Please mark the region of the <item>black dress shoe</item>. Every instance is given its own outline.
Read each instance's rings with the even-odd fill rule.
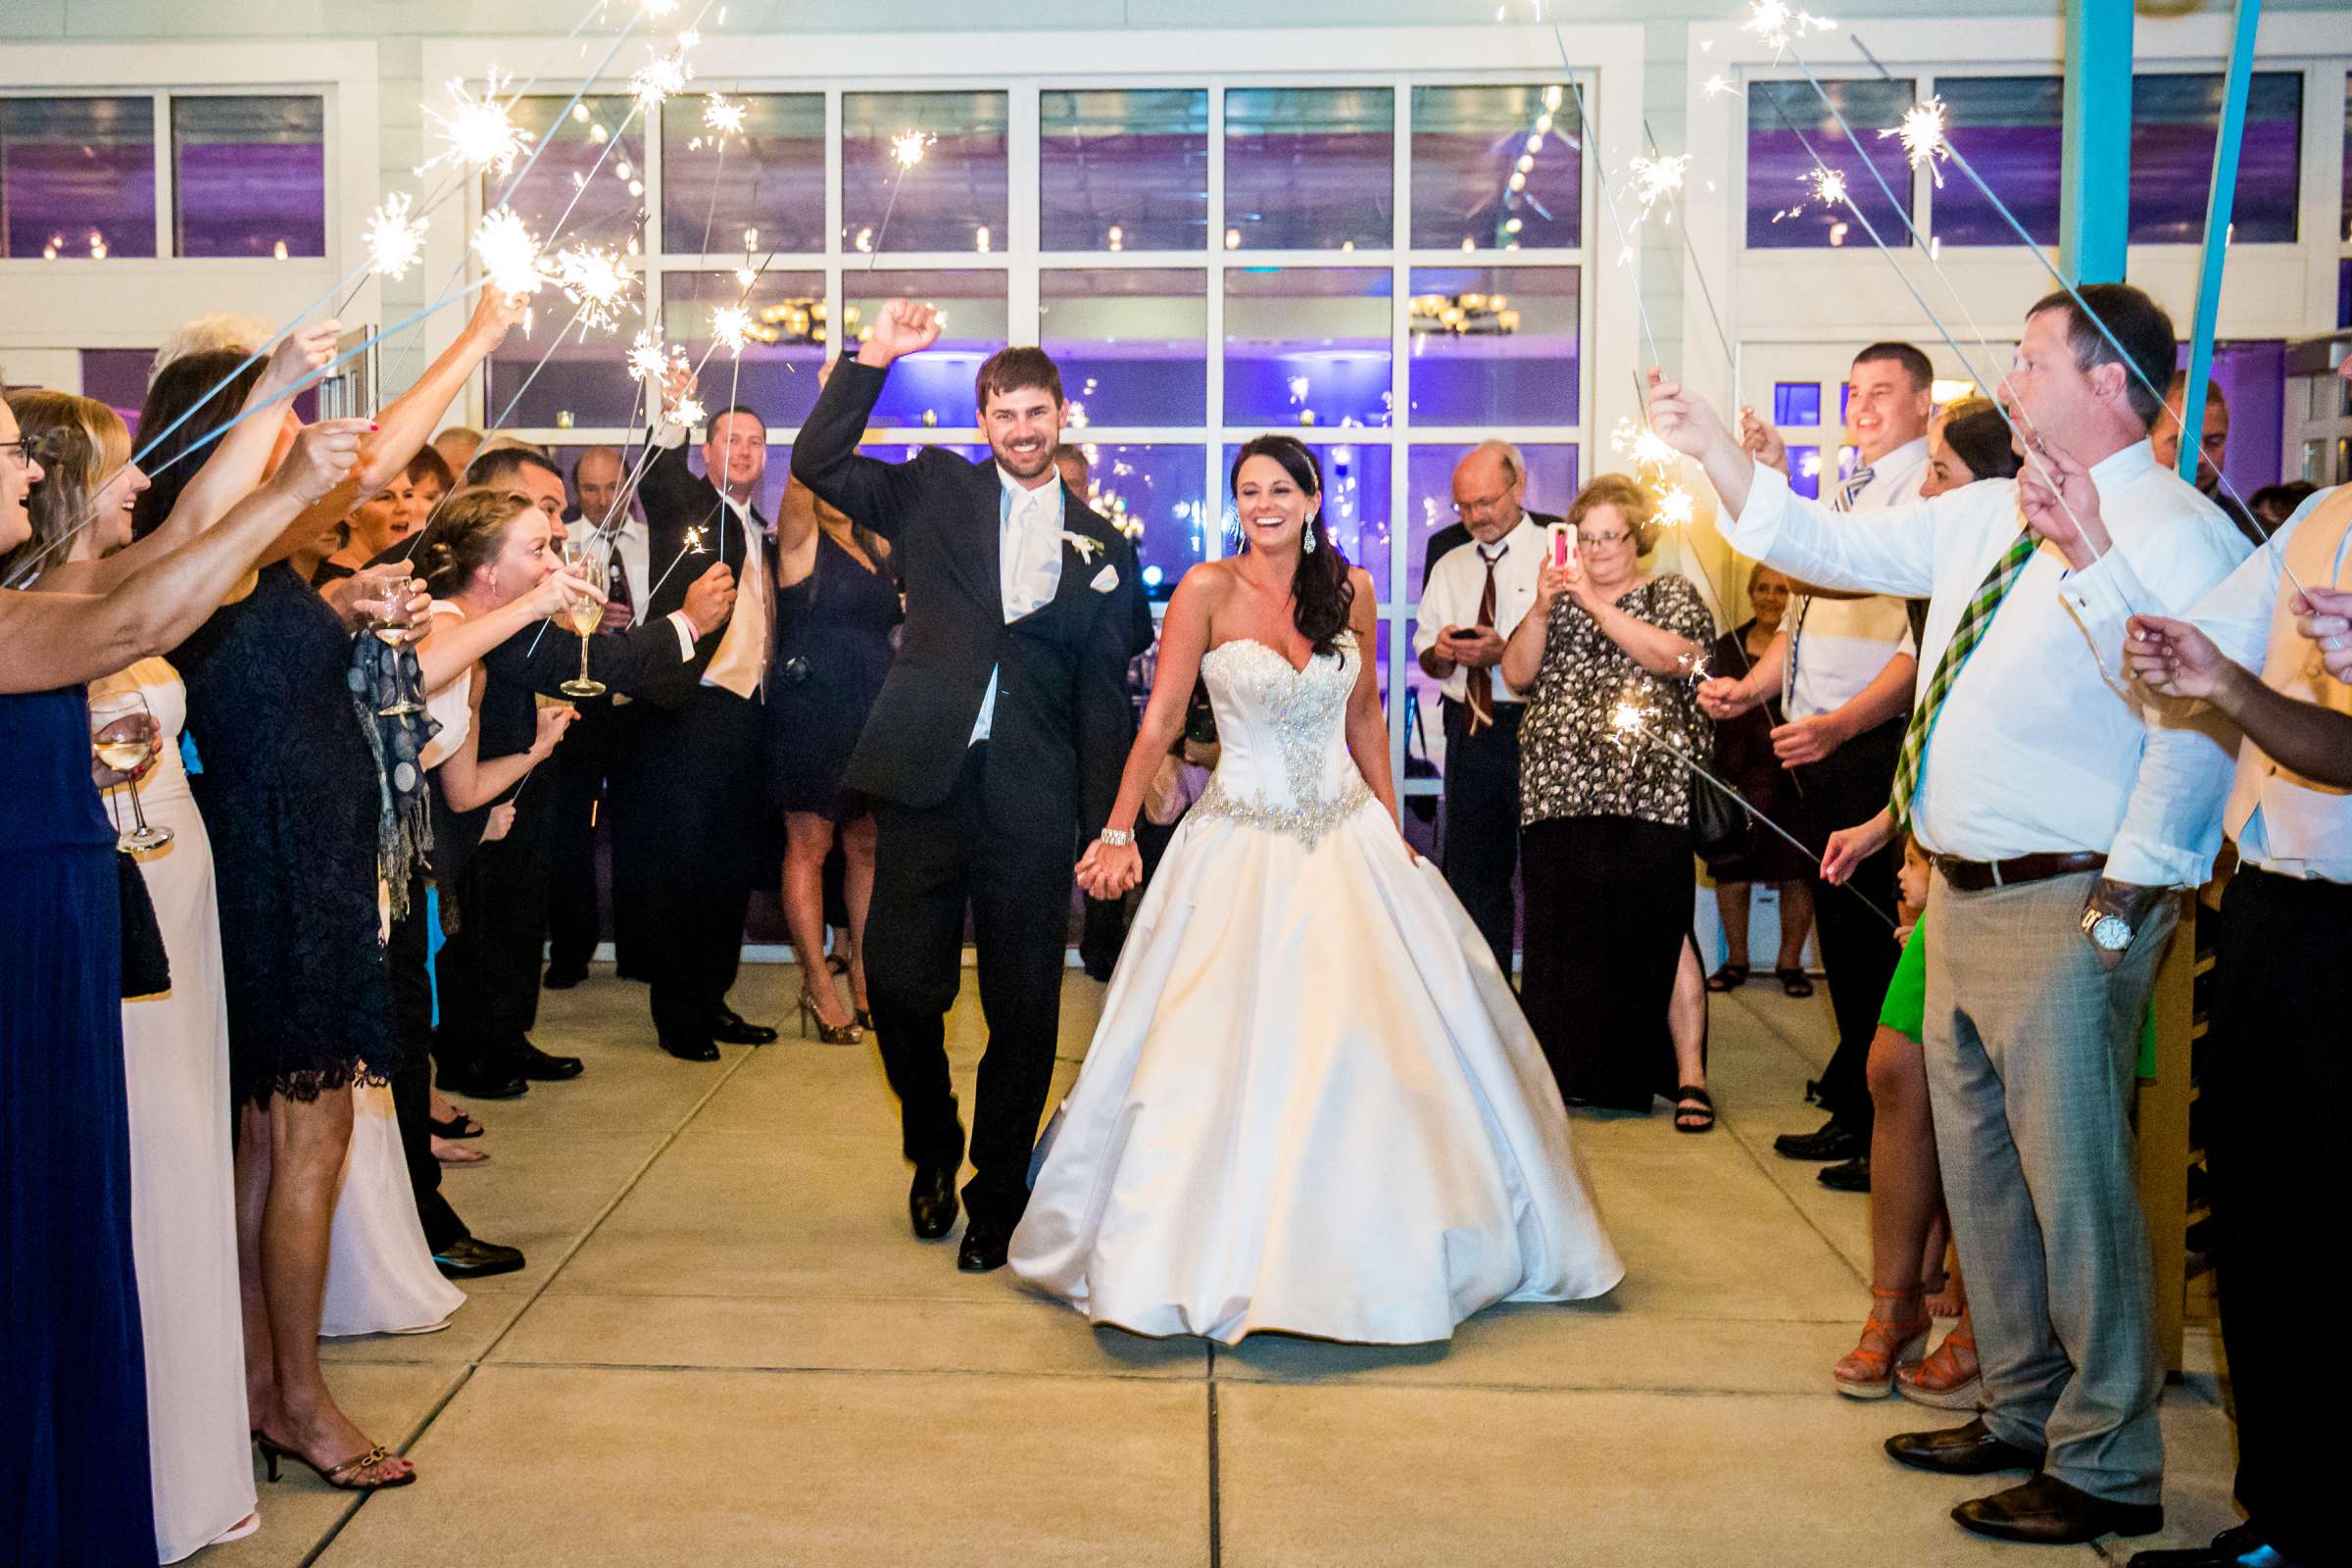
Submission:
[[[2003,1540],[2049,1544],[2084,1544],[2108,1534],[2141,1537],[2163,1529],[2162,1504],[2132,1504],[2097,1497],[2046,1474],[2038,1474],[2023,1484],[1989,1495],[1965,1501],[1952,1510],[1954,1520],[1972,1532]]]
[[[1957,1428],[1895,1435],[1884,1443],[1887,1454],[1913,1468],[1953,1475],[1985,1475],[2007,1470],[2038,1471],[2045,1457],[2041,1450],[2025,1448],[1996,1438],[1981,1416]]]
[[[476,1279],[520,1270],[526,1260],[521,1250],[512,1247],[487,1243],[469,1236],[458,1240],[433,1253],[434,1263],[444,1276],[453,1280]]]
[[[2160,1549],[2137,1552],[2129,1559],[2128,1568],[2301,1568],[2305,1560],[2289,1557],[2271,1544],[2263,1534],[2250,1523],[2223,1532],[2207,1546],[2179,1549]]]
[[[588,970],[585,964],[565,964],[550,963],[543,978],[544,988],[551,990],[566,990],[576,987],[588,978]]]
[[[940,1165],[917,1168],[909,1194],[909,1214],[913,1232],[917,1238],[928,1241],[943,1239],[953,1229],[959,1208],[956,1183],[958,1165]]]
[[[957,1267],[964,1272],[990,1272],[1006,1264],[1011,1226],[975,1217],[968,1225],[958,1252]]]
[[[1868,1152],[1867,1140],[1833,1118],[1814,1134],[1787,1134],[1774,1139],[1775,1152],[1786,1157],[1800,1160],[1838,1161],[1866,1155]]]
[[[720,1059],[720,1054],[713,1041],[707,1035],[688,1036],[662,1033],[658,1036],[661,1049],[678,1059],[699,1062],[712,1062]]]
[[[449,1093],[471,1099],[502,1100],[517,1098],[527,1092],[528,1084],[514,1069],[503,1062],[479,1063],[467,1066],[442,1066],[437,1075],[438,1087]]]
[[[522,1078],[545,1081],[560,1081],[578,1077],[584,1069],[581,1059],[575,1056],[560,1056],[543,1052],[525,1038],[510,1043],[502,1055],[502,1062]]]
[[[710,1034],[717,1042],[749,1046],[762,1046],[773,1042],[778,1038],[775,1028],[749,1022],[730,1009],[721,1007],[712,1023]]]
[[[1867,1194],[1871,1191],[1871,1163],[1866,1154],[1837,1164],[1828,1166],[1817,1172],[1817,1180],[1823,1187],[1841,1192]]]

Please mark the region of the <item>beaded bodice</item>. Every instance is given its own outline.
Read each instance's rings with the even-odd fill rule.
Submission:
[[[1361,664],[1352,635],[1342,635],[1335,654],[1311,659],[1303,669],[1296,668],[1277,649],[1253,639],[1231,640],[1208,651],[1200,662],[1217,721],[1220,752],[1216,772],[1193,812],[1229,818],[1301,839],[1309,848],[1372,798],[1347,747],[1345,733],[1347,706]]]

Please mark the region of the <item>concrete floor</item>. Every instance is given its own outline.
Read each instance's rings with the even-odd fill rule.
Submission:
[[[1580,1115],[1577,1126],[1630,1277],[1600,1304],[1495,1309],[1464,1325],[1449,1348],[1376,1349],[1269,1339],[1229,1350],[1104,1332],[995,1276],[959,1275],[951,1247],[908,1236],[893,1105],[871,1052],[786,1041],[707,1066],[672,1061],[652,1046],[641,990],[599,970],[585,987],[546,997],[539,1043],[588,1059],[584,1078],[478,1107],[492,1162],[448,1172],[449,1191],[479,1235],[527,1249],[529,1269],[477,1287],[446,1332],[332,1345],[329,1378],[362,1424],[416,1458],[418,1484],[360,1503],[303,1472],[263,1490],[260,1533],[196,1559],[211,1568],[283,1564],[1961,1564],[2033,1559],[1960,1532],[1945,1511],[1989,1485],[1909,1473],[1882,1455],[1884,1436],[1951,1419],[1896,1400],[1865,1405],[1835,1396],[1827,1374],[1864,1316],[1865,1206],[1769,1152],[1774,1133],[1812,1123],[1798,1097],[1828,1052],[1828,1008],[1754,985],[1716,1004],[1713,1079],[1724,1126],[1707,1138],[1677,1136],[1668,1120]],[[2203,1540],[2228,1523],[2231,1448],[2205,1336],[2196,1335],[2189,1379],[2167,1394],[2169,1544]],[[798,970],[748,964],[734,1001],[746,1015],[786,1023]],[[1064,1001],[1065,1087],[1088,1039],[1102,990],[1072,971]],[[966,1104],[982,1028],[969,987],[951,1025]],[[2107,1541],[2109,1561],[2146,1544]]]

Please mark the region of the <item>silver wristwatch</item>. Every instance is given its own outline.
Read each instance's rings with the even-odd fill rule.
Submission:
[[[2130,947],[2135,934],[2132,925],[2122,917],[2093,906],[2084,908],[2079,925],[2082,933],[2096,948],[2109,953],[2121,953]]]
[[[1099,835],[1100,841],[1107,847],[1116,848],[1128,847],[1134,843],[1134,834],[1132,830],[1123,830],[1104,828]]]

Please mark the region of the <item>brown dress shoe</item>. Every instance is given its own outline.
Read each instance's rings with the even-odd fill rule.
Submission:
[[[2144,1536],[2163,1529],[2162,1504],[2133,1504],[2097,1497],[2045,1473],[2008,1490],[1961,1503],[1951,1511],[1956,1522],[1975,1533],[2003,1540],[2049,1544],[2086,1544],[2106,1535]]]
[[[1915,1468],[1952,1475],[1983,1475],[2008,1470],[2039,1470],[2045,1454],[2039,1449],[2028,1449],[1996,1438],[1980,1416],[1961,1427],[1928,1432],[1901,1434],[1886,1440],[1885,1450],[1893,1458]]]

